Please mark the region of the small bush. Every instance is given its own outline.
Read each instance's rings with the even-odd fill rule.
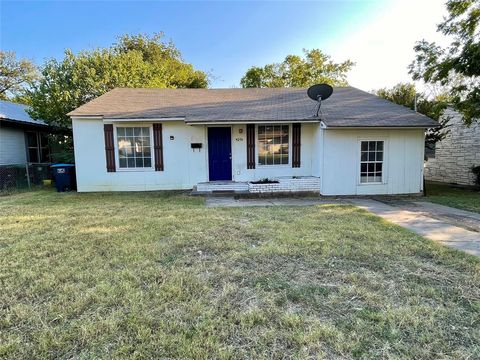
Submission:
[[[279,183],[279,181],[266,178],[256,181],[253,181],[250,183],[255,184],[268,184]]]

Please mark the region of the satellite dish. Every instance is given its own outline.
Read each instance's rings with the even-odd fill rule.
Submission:
[[[333,88],[330,85],[326,84],[317,84],[308,88],[307,93],[308,96],[313,100],[318,102],[318,105],[315,116],[318,117],[319,115],[321,105],[322,101],[327,99],[331,96],[333,92]]]
[[[307,93],[307,94],[312,100],[316,101],[325,100],[331,96],[333,92],[333,88],[330,85],[326,84],[317,84],[308,88]]]

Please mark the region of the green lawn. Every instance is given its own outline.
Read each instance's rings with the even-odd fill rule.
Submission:
[[[427,183],[426,190],[427,188],[427,196],[426,200],[436,203],[457,208],[480,213],[480,191],[475,191],[441,184]]]
[[[88,194],[57,194],[50,190],[0,197],[0,357],[14,359],[47,358],[343,358],[479,358],[480,352],[480,263],[478,259],[426,240],[354,207],[344,206],[243,208],[204,208],[203,199],[162,193]]]

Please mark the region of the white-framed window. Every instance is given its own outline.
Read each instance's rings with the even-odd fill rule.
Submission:
[[[384,163],[385,141],[381,140],[362,140],[360,143],[360,183],[382,183],[384,174]]]
[[[258,165],[289,165],[289,135],[290,129],[289,125],[258,125],[257,129],[258,149]]]
[[[149,169],[153,167],[152,150],[152,130],[150,126],[116,126],[116,142],[118,158],[118,169]]]

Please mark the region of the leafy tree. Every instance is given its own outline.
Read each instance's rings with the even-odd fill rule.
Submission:
[[[66,114],[72,110],[116,87],[175,88],[206,87],[208,83],[208,77],[206,73],[195,69],[192,65],[184,62],[178,49],[171,43],[162,42],[163,34],[157,34],[151,37],[145,35],[123,36],[119,38],[118,42],[108,48],[85,51],[76,54],[66,49],[63,60],[59,61],[54,59],[47,61],[41,70],[42,78],[33,84],[28,94],[32,117],[43,119],[48,123],[62,129],[68,134],[70,130],[70,119]]]
[[[468,125],[480,118],[480,0],[448,0],[446,4],[449,15],[439,26],[437,30],[447,36],[452,37],[452,42],[447,48],[443,48],[435,43],[424,40],[418,42],[414,48],[416,52],[416,58],[410,66],[410,72],[415,80],[421,79],[428,83],[437,84],[448,87],[451,95],[453,107],[463,115],[464,122]]]
[[[377,95],[385,99],[393,102],[397,104],[405,106],[413,110],[416,108],[418,112],[440,122],[441,127],[437,129],[429,129],[426,134],[425,141],[428,148],[433,149],[435,143],[443,139],[448,133],[449,122],[449,117],[444,116],[444,112],[448,105],[450,100],[446,95],[442,94],[437,95],[434,99],[430,99],[423,93],[417,93],[414,84],[406,83],[399,83],[390,89],[384,88],[376,91]]]
[[[31,61],[24,59],[17,60],[15,53],[10,51],[0,51],[0,99],[7,99],[14,100],[16,96],[19,96],[25,85],[26,85],[38,78],[38,73],[35,65]]]
[[[319,83],[326,83],[335,86],[343,86],[347,85],[346,76],[348,72],[354,65],[353,61],[347,60],[341,63],[336,63],[332,61],[330,56],[324,54],[321,50],[317,49],[308,50],[304,49],[304,57],[293,55],[288,55],[282,63],[278,63],[268,64],[262,67],[254,66],[247,70],[240,82],[242,87],[246,88],[253,87],[305,87]]]

